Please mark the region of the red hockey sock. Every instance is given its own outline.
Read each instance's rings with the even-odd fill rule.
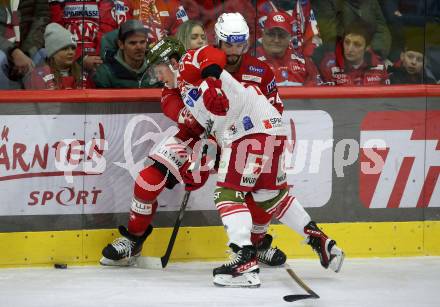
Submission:
[[[128,224],[128,231],[134,235],[142,235],[145,231],[152,220],[157,209],[158,204],[156,200],[158,196],[164,188],[166,179],[163,173],[154,166],[149,166],[140,172],[134,186],[134,195],[131,207]]]

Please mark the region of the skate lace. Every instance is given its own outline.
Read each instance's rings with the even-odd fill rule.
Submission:
[[[270,262],[272,259],[277,250],[277,248],[272,248],[272,247],[265,250],[261,250],[257,251],[258,258],[261,260],[266,260],[264,261]]]
[[[123,254],[124,256],[131,257],[131,254],[133,246],[133,242],[128,239],[124,237],[120,237],[122,238],[117,238],[112,244],[112,245],[118,253],[119,254]]]
[[[237,253],[231,252],[233,251],[229,251],[227,252],[231,254],[229,256],[230,260],[226,263],[225,262],[224,266],[233,266],[237,264],[241,261],[242,256],[240,251]]]

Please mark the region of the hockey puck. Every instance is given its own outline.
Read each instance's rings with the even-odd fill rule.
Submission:
[[[55,265],[54,263],[54,268],[59,269],[67,269],[67,264],[63,263],[56,263]]]

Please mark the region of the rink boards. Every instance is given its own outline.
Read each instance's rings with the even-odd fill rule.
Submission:
[[[286,108],[284,120],[288,127],[291,144],[286,153],[287,179],[293,193],[316,221],[322,223],[324,227],[352,257],[385,256],[439,255],[440,185],[440,92],[436,87],[419,86],[345,90],[334,92],[324,89],[282,89]],[[37,92],[0,97],[0,240],[10,246],[5,255],[0,256],[0,265],[44,264],[59,261],[74,263],[96,262],[103,246],[114,238],[117,225],[126,223],[135,174],[148,162],[145,158],[151,148],[173,124],[160,113],[158,101],[160,91],[92,91],[48,93]],[[216,180],[212,177],[206,186],[192,195],[172,259],[217,259],[225,257],[226,238],[211,196]],[[150,255],[160,255],[164,252],[183,192],[179,186],[161,196],[159,210],[154,223],[156,228],[143,251]],[[310,249],[298,243],[301,239],[283,226],[273,225],[270,230],[276,235],[276,243],[292,257],[311,257]]]

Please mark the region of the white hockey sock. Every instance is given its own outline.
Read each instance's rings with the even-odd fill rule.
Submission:
[[[233,243],[241,247],[245,245],[252,245],[251,240],[252,219],[251,215],[249,211],[245,212],[239,212],[222,217],[222,221],[226,229],[229,239],[229,243],[227,244]]]
[[[311,221],[311,217],[304,209],[297,199],[295,198],[292,202],[289,207],[283,215],[279,220],[279,221],[288,226],[294,230],[299,234],[305,238],[307,236],[304,231],[304,227]]]

